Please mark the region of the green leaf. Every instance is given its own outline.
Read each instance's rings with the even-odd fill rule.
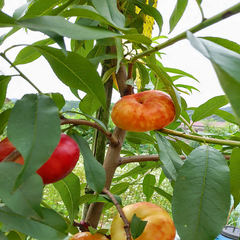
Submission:
[[[238,148],[234,148],[231,155],[230,162],[230,179],[231,189],[231,193],[234,199],[234,206],[238,206],[238,205],[240,201],[240,149]]]
[[[63,108],[65,104],[65,100],[62,94],[58,93],[50,93],[50,96],[54,101],[59,110],[59,111]]]
[[[110,190],[111,193],[113,194],[120,195],[126,191],[129,187],[129,183],[125,182],[123,182],[112,186]]]
[[[147,174],[144,178],[143,183],[143,193],[145,194],[147,201],[151,201],[150,200],[154,191],[153,189],[149,188],[148,184],[149,185],[150,185],[154,186],[156,182],[156,180],[155,176],[151,174]]]
[[[123,14],[118,10],[117,3],[116,1],[108,0],[100,0],[102,1],[96,0],[92,0],[92,2],[94,6],[100,15],[104,17],[110,22],[111,22],[115,25],[121,28],[124,28],[125,26],[125,18]]]
[[[162,189],[158,187],[153,187],[155,186],[148,185],[149,188],[151,188],[157,192],[157,193],[165,198],[171,203],[172,199],[172,195],[168,193]]]
[[[126,136],[126,140],[133,143],[138,144],[153,144],[155,143],[155,139],[153,137],[146,133],[134,132],[127,132]]]
[[[13,27],[18,25],[15,23],[15,19],[6,14],[1,11],[0,12],[0,27]]]
[[[167,72],[178,74],[191,78],[197,81],[198,82],[199,82],[194,76],[184,71],[178,69],[172,68],[168,68],[164,67],[164,70]]]
[[[45,46],[40,46],[32,45],[31,47],[38,51],[44,56],[51,66],[53,70],[60,80],[69,87],[78,89],[90,94],[96,98],[101,104],[105,108],[106,101],[105,98],[105,93],[101,78],[93,65],[85,58],[76,53],[72,52],[68,52],[66,57],[63,52],[59,49],[57,49]]]
[[[189,145],[183,141],[182,141],[178,139],[176,139],[176,141],[179,146],[184,153],[188,156],[192,151],[193,150],[195,149]]]
[[[0,0],[0,9],[2,9],[3,8],[5,3],[4,4],[4,0]]]
[[[171,97],[173,101],[175,106],[175,110],[176,114],[175,119],[178,119],[179,115],[180,117],[181,109],[181,98],[178,92],[173,85],[172,81],[169,75],[158,65],[152,64],[148,64],[149,68],[156,74],[165,87],[167,91]]]
[[[191,152],[184,164],[178,173],[177,181],[175,183],[172,202],[172,210],[174,222],[181,239],[196,240],[211,239],[215,239],[222,229],[226,222],[230,206],[230,182],[229,169],[225,159],[221,153],[215,149],[207,146],[201,146]]]
[[[4,162],[0,164],[0,186],[1,184],[0,193],[0,197],[5,204],[13,211],[17,214],[30,218],[38,219],[42,219],[42,214],[40,208],[40,204],[42,199],[43,187],[42,180],[40,176],[36,174],[32,175],[29,179],[22,184],[20,188],[13,193],[12,190],[14,186],[16,179],[23,166],[17,163],[8,162]]]
[[[86,194],[80,197],[80,203],[81,205],[85,203],[87,203],[94,198],[96,198],[96,195],[90,194]]]
[[[231,41],[227,39],[216,37],[204,37],[202,38],[213,42],[224,47],[225,48],[235,52],[239,54],[240,54],[240,45],[235,42]]]
[[[130,227],[132,238],[135,239],[139,237],[143,232],[147,223],[147,221],[142,221],[140,217],[139,219],[136,214],[134,214],[131,220],[131,224]]]
[[[156,132],[155,134],[157,141],[158,144],[160,161],[161,161],[173,180],[176,180],[178,171],[179,171],[183,164],[183,162],[173,147],[166,138],[165,138],[160,134]]]
[[[219,45],[207,40],[203,39],[196,38],[189,32],[187,32],[187,36],[189,40],[193,46],[195,48],[210,60],[217,74],[218,78],[223,90],[225,93],[232,107],[237,119],[237,120],[240,125],[240,90],[239,92],[240,86],[240,55],[237,53],[229,50]]]
[[[140,73],[141,85],[141,89],[144,89],[146,84],[150,83],[149,82],[149,78],[150,80],[149,74],[146,68],[142,63],[138,62],[135,63],[137,70],[138,68],[139,75]]]
[[[121,62],[124,57],[123,47],[122,40],[120,39],[115,39],[116,48],[117,52],[117,60],[116,73],[118,72],[120,65]]]
[[[40,57],[41,55],[40,53],[31,47],[30,46],[26,46],[28,47],[23,48],[18,54],[15,59],[13,63],[15,65],[26,64],[32,62]],[[54,41],[53,40],[48,38],[48,39],[41,40],[34,43],[32,44],[35,45],[49,45],[54,43]]]
[[[11,228],[37,239],[42,240],[50,239],[55,240],[63,239],[67,236],[66,232],[67,226],[63,218],[54,211],[50,209],[41,208],[43,215],[44,221],[38,221],[24,217],[13,212],[8,208],[2,204],[0,207],[0,221],[4,224]]]
[[[30,2],[26,3],[22,5],[14,11],[13,16],[13,18],[17,20],[21,18],[26,12],[27,11],[30,4]]]
[[[0,231],[0,239],[3,240],[19,240],[17,238],[13,239],[10,239],[6,237],[2,231]]]
[[[106,174],[104,169],[102,165],[96,160],[91,151],[87,142],[80,136],[76,134],[71,135],[73,138],[78,144],[80,148],[81,154],[83,155],[85,172],[87,182],[90,188],[99,193],[101,193],[103,188],[104,188],[106,179]]]
[[[220,117],[229,122],[237,125],[238,124],[235,116],[232,114],[223,110],[220,110],[220,109],[216,111],[215,112],[214,114]]]
[[[38,17],[44,15],[48,15],[52,9],[58,5],[59,4],[65,1],[62,0],[39,0],[32,3],[28,11],[23,18],[23,19],[30,18]]]
[[[61,180],[53,184],[59,193],[67,209],[69,218],[72,224],[79,211],[80,197],[80,184],[79,177],[74,174],[75,173],[70,173],[68,176]]]
[[[11,76],[0,75],[0,108],[2,107],[5,101],[6,95],[8,84],[10,82],[11,78]]]
[[[163,23],[162,15],[160,13],[157,9],[149,5],[139,1],[140,0],[133,0],[129,1],[129,0],[127,1],[133,3],[140,8],[143,13],[154,18],[154,19],[158,25],[159,29],[159,35],[160,35]]]
[[[113,182],[118,181],[126,177],[132,177],[134,175],[138,174],[142,174],[146,172],[147,170],[152,169],[156,167],[159,167],[159,163],[153,162],[148,162],[144,167],[138,166],[134,168],[126,173],[125,173],[120,176],[113,179]]]
[[[116,36],[116,38],[118,38],[125,39],[130,41],[132,42],[141,43],[147,45],[151,45],[152,42],[151,39],[143,35],[139,34],[124,34],[126,35]]]
[[[11,112],[12,109],[8,109],[6,110],[1,113],[0,114],[0,135],[2,135],[2,134],[8,123],[8,122]]]
[[[170,18],[170,33],[171,33],[183,15],[184,12],[187,6],[188,2],[188,0],[177,0],[177,2],[175,6],[174,10]]]
[[[26,235],[21,233],[14,230],[12,230],[7,234],[7,238],[5,239],[10,240],[24,240],[26,239]],[[3,240],[1,237],[0,239]]]
[[[15,103],[10,116],[8,126],[8,138],[18,150],[24,158],[24,165],[22,170],[18,177],[15,185],[15,189],[18,187],[30,176],[46,162],[49,158],[56,147],[60,139],[60,135],[61,131],[60,126],[60,121],[57,107],[52,99],[45,95],[27,94]]]
[[[6,39],[10,36],[12,35],[20,29],[22,28],[19,27],[13,27],[10,31],[0,36],[0,45],[3,44],[3,43],[5,40]],[[0,25],[1,27],[1,23],[0,21]]]
[[[80,40],[87,40],[100,39],[104,38],[121,36],[121,35],[100,27],[83,26],[69,22],[62,17],[58,16],[41,16],[41,17],[26,19],[17,21],[17,22],[20,26],[28,28],[35,31],[40,31],[44,33],[47,31],[53,32],[61,36],[66,37],[73,39]],[[0,25],[1,27],[1,23],[0,21]]]
[[[98,100],[91,95],[87,94],[80,102],[79,107],[82,112],[91,116],[98,110],[101,106]]]
[[[228,104],[228,101],[225,95],[220,95],[222,96],[217,96],[210,99],[206,102],[200,105],[194,112],[192,116],[192,121],[195,122],[196,122],[205,118],[209,116],[210,116],[215,113],[215,111],[224,106]]]

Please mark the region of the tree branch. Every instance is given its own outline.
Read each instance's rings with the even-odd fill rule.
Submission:
[[[130,163],[139,162],[140,162],[157,161],[155,162],[160,161],[159,155],[155,154],[156,155],[140,155],[136,156],[122,157],[119,158],[119,166]],[[230,159],[231,155],[224,155],[225,159],[228,160]],[[186,156],[182,155],[178,156],[183,160],[187,159],[186,158]]]
[[[226,140],[222,140],[211,138],[207,138],[199,136],[187,134],[183,132],[179,132],[177,131],[164,128],[162,129],[156,130],[163,133],[172,135],[180,137],[187,139],[188,139],[205,143],[209,143],[221,145],[237,146],[240,147],[240,142],[238,141]]]
[[[20,153],[16,148],[14,151],[10,153],[7,157],[2,160],[2,162],[13,162],[22,155]]]
[[[203,29],[216,23],[240,12],[240,3],[237,4],[216,15],[210,18],[203,21],[195,26],[184,32],[172,38],[167,41],[152,48],[135,55],[135,56],[131,58],[130,63],[133,63],[137,61],[137,59],[139,59],[143,57],[148,56],[153,53],[158,51],[169,46],[170,46],[175,43],[186,38],[186,34],[189,30],[191,33],[195,33]]]
[[[101,132],[106,136],[110,143],[110,145],[114,147],[118,145],[119,144],[119,140],[115,137],[113,136],[111,132],[107,131],[102,127],[98,124],[94,122],[91,122],[86,120],[72,119],[62,118],[61,121],[61,125],[68,124],[80,125],[84,125],[92,127],[99,130]]]
[[[130,225],[130,224],[125,215],[117,200],[115,198],[112,193],[105,188],[104,188],[102,192],[108,195],[109,197],[112,201],[116,207],[124,223],[124,229],[126,233],[126,238],[127,240],[131,240]]]

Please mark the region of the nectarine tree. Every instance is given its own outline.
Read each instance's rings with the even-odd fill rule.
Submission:
[[[29,0],[12,14],[7,12],[6,6],[12,2],[0,0],[0,27],[4,33],[0,38],[1,49],[0,54],[1,63],[0,88],[0,126],[1,146],[8,142],[14,148],[0,147],[0,239],[36,239],[40,240],[87,239],[118,239],[164,239],[173,240],[176,231],[182,240],[213,240],[221,231],[232,211],[240,202],[239,130],[226,136],[208,135],[195,131],[194,124],[214,114],[239,128],[240,121],[240,45],[228,39],[210,36],[195,37],[205,28],[221,22],[240,12],[240,3],[233,6],[209,18],[205,18],[205,11],[200,0],[195,3],[202,19],[198,24],[172,37],[162,35],[162,30],[168,20],[157,6],[157,0],[142,1],[136,0]],[[163,64],[161,54],[182,40],[192,45],[192,51],[197,51],[210,60],[225,95],[215,96],[196,108],[186,101],[186,95],[197,89],[191,84],[186,84],[181,79],[197,80],[193,75],[178,68],[171,68]],[[58,192],[67,210],[67,216],[48,205],[43,196],[46,182],[40,176],[56,172],[59,161],[67,159],[66,152],[70,152],[72,148],[80,150],[80,161],[83,161],[86,182],[80,184],[79,176],[75,173],[71,172],[77,160],[75,155],[74,164],[60,166],[64,173],[53,185]],[[62,110],[65,103],[65,97],[62,92],[47,90],[52,76],[40,81],[38,76],[42,72],[46,73],[45,66],[39,64],[41,57],[46,60],[59,83],[63,83],[79,101],[79,109],[71,113],[73,117]],[[145,196],[139,204],[134,202],[125,208],[120,195],[128,190],[133,175],[136,183],[141,185]],[[10,107],[3,108],[8,91],[18,91],[19,85],[13,80],[17,77],[31,86],[33,91],[28,91]],[[174,32],[187,9],[188,0],[178,0],[169,20],[170,33]],[[116,208],[119,213],[114,220],[110,231],[100,228],[99,223],[101,218],[110,206]],[[63,154],[59,153],[52,164],[47,165],[57,148],[62,149],[60,135],[66,133],[72,141]],[[171,205],[170,213],[158,206],[151,203],[153,193],[163,196]],[[38,41],[29,44],[30,36],[26,34],[23,44],[18,36],[23,29],[33,35],[38,34]],[[118,168],[131,163],[136,163],[129,172],[119,177],[115,173]],[[149,145],[155,149],[156,154],[135,154],[144,145]],[[170,182],[173,191],[167,192],[160,186],[163,179]],[[90,142],[86,139],[84,133],[86,129],[95,129]],[[111,110],[113,92],[120,99]],[[231,104],[233,114],[219,108]],[[114,131],[109,131],[109,121],[111,117],[115,124]],[[161,169],[161,176],[150,174],[150,170]],[[159,31],[156,38],[152,32],[154,22]],[[32,76],[33,63],[37,63],[37,68]],[[122,149],[127,144],[132,151]],[[84,204],[83,212],[79,211],[79,206]],[[19,155],[25,160],[19,164]],[[86,192],[80,197],[82,187]],[[173,53],[165,57],[175,58]],[[43,172],[39,175],[39,167]]]

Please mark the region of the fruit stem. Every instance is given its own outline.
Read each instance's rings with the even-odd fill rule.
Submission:
[[[189,31],[193,33],[195,33],[205,28],[223,20],[236,14],[240,12],[240,3],[238,3],[233,6],[214,16],[208,19],[204,19],[201,23],[198,24],[186,31],[185,31],[178,35],[172,38],[161,44],[157,45],[156,46],[152,48],[135,55],[136,56],[132,57],[129,63],[133,63],[137,61],[137,59],[138,59],[142,58],[169,46],[181,40],[186,39],[186,33]]]
[[[238,141],[227,140],[223,140],[211,138],[207,138],[199,136],[189,134],[183,133],[185,132],[180,132],[164,128],[162,129],[156,130],[162,133],[168,134],[180,137],[187,139],[193,140],[205,143],[209,143],[221,145],[238,146],[238,147],[240,146],[240,142]]]
[[[7,57],[5,53],[0,53],[0,57],[1,55],[2,57],[3,58],[17,71],[21,77],[25,79],[34,89],[35,87],[35,89],[38,93],[42,93],[40,89],[38,89],[36,85],[25,75],[20,71],[21,70],[17,68]]]
[[[110,191],[105,188],[103,189],[103,193],[105,193],[112,201],[116,207],[124,223],[124,229],[126,233],[126,238],[127,240],[131,240],[130,225],[130,224],[125,215],[123,211],[118,202],[114,196]]]

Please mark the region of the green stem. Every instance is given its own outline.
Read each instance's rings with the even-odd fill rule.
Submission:
[[[201,3],[200,3],[196,0],[196,2],[198,6],[202,16],[202,21],[206,20],[205,19],[203,10],[201,6]]]
[[[189,124],[185,118],[183,118],[180,114],[179,118],[189,129],[192,133],[196,133],[196,132],[192,126],[192,125]]]
[[[42,93],[37,87],[37,86],[32,83],[34,82],[31,82],[29,78],[24,75],[12,62],[8,59],[4,53],[0,53],[0,57],[1,55],[2,57],[3,58],[17,71],[21,77],[25,79],[32,87],[33,85],[33,89],[34,87],[38,93]]]
[[[172,130],[164,128],[163,129],[156,130],[158,131],[167,134],[176,136],[181,137],[187,139],[188,139],[205,143],[208,143],[222,145],[236,146],[240,147],[240,143],[239,141],[223,140],[215,139],[211,138],[207,138],[199,136],[187,134],[185,133]]]
[[[216,15],[210,18],[203,21],[195,26],[184,32],[172,38],[167,41],[152,48],[135,55],[136,56],[132,57],[129,63],[133,63],[137,61],[137,59],[139,59],[149,55],[162,49],[172,45],[177,42],[186,38],[186,34],[189,30],[191,33],[195,33],[205,28],[223,20],[240,12],[240,3],[237,4]]]

